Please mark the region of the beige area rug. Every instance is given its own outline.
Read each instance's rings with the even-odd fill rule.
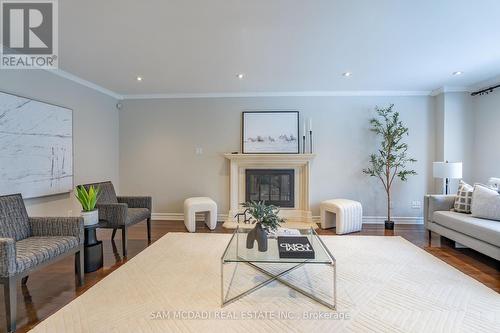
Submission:
[[[220,304],[220,258],[231,235],[219,234],[203,234],[169,233],[83,294],[34,328],[33,332],[256,332],[496,332],[500,326],[500,295],[400,237],[354,236],[326,236],[322,238],[337,259],[338,271],[338,312],[334,312],[275,281],[253,293],[221,309]],[[326,294],[331,283],[328,274],[310,271],[296,272],[291,279],[324,288]],[[242,270],[243,282],[248,284],[260,282],[264,278],[249,269]]]

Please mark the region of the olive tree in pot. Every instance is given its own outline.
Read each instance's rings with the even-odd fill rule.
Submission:
[[[91,185],[88,190],[83,186],[81,185],[76,187],[76,191],[75,196],[82,206],[82,210],[81,215],[83,217],[85,226],[89,225],[93,225],[98,223],[98,211],[96,208],[97,200],[100,194],[100,187],[95,188]]]
[[[254,228],[247,236],[247,248],[253,248],[255,240],[258,244],[258,250],[261,252],[266,252],[268,247],[267,230],[276,230],[284,220],[278,216],[279,210],[275,205],[266,205],[264,201],[251,201],[243,204],[243,207],[247,208],[247,212],[252,216],[252,223],[256,224]]]
[[[408,145],[402,139],[409,134],[408,128],[404,126],[399,117],[399,113],[393,110],[394,104],[392,104],[386,108],[376,107],[377,117],[370,120],[371,130],[381,138],[380,146],[377,153],[371,154],[370,159],[370,166],[362,171],[372,177],[377,177],[382,183],[387,196],[387,219],[385,222],[385,229],[394,229],[394,223],[391,219],[391,188],[394,180],[398,178],[402,181],[406,181],[409,176],[418,174],[413,170],[406,167],[408,164],[416,162],[416,160],[407,156]]]

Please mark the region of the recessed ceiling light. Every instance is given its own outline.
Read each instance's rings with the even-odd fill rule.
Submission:
[[[138,76],[137,75],[136,80],[140,82],[141,81],[144,79],[140,76]]]
[[[350,72],[345,72],[342,74],[344,77],[348,77],[352,76],[352,73]]]
[[[464,73],[461,71],[456,71],[451,74],[455,76],[461,75]]]
[[[244,78],[244,74],[243,73],[239,73],[238,75],[237,73],[237,78],[239,79],[243,79]]]

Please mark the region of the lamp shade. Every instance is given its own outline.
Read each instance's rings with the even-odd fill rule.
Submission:
[[[434,178],[440,178],[461,179],[462,177],[462,162],[433,162],[433,174]]]

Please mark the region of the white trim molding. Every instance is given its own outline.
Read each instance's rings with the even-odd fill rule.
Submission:
[[[470,87],[452,87],[444,86],[430,92],[430,96],[436,96],[440,94],[446,93],[461,92],[471,92],[471,91]]]
[[[295,91],[261,92],[232,92],[186,93],[164,93],[142,94],[121,94],[79,77],[66,71],[59,69],[52,70],[48,69],[47,71],[54,74],[69,80],[100,92],[118,100],[162,99],[179,99],[202,98],[234,98],[257,97],[356,97],[385,96],[389,97],[420,96],[436,96],[443,93],[454,92],[471,92],[479,87],[488,85],[491,82],[497,82],[500,77],[494,77],[467,87],[460,87],[444,86],[434,90],[409,90],[347,90],[313,91]]]
[[[182,213],[152,213],[152,220],[171,221],[184,221],[184,214]],[[226,214],[218,214],[217,216],[217,220],[220,221],[224,221],[226,220],[228,215]],[[204,221],[204,214],[202,213],[197,213],[196,216],[196,221]]]
[[[114,98],[118,100],[122,100],[123,96],[115,92],[98,85],[90,81],[88,81],[63,70],[60,69],[50,70],[47,69],[48,72],[69,80],[89,88],[100,92],[104,94]]]
[[[424,223],[423,219],[423,215],[419,217],[391,217],[395,224],[422,224]],[[363,216],[363,224],[384,224],[385,220],[387,220],[387,216]]]
[[[393,90],[389,91],[383,90],[355,90],[343,91],[340,90],[336,91],[294,91],[272,92],[231,92],[209,93],[183,93],[161,94],[136,94],[122,95],[123,99],[129,100],[148,99],[179,99],[202,98],[233,98],[256,97],[338,97],[367,96],[429,96],[432,91],[405,91]]]
[[[171,221],[184,221],[184,213],[152,213],[152,220]],[[392,219],[395,223],[400,225],[405,224],[405,225],[412,224],[423,224],[423,217],[393,217]],[[384,216],[363,216],[363,224],[383,224],[387,217]],[[228,216],[227,214],[218,214],[218,221],[226,221]],[[197,214],[196,221],[203,221],[204,217],[202,213]],[[314,223],[320,223],[320,216],[313,216],[312,219]]]

